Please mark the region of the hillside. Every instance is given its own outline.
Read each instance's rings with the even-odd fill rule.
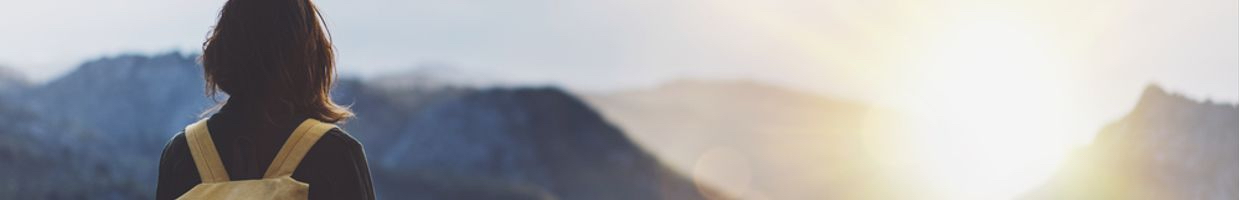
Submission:
[[[1129,114],[1103,128],[1091,145],[1074,153],[1061,170],[1045,185],[1029,193],[1024,199],[1237,199],[1238,162],[1237,153],[1238,115],[1236,106],[1194,101],[1178,95],[1169,93],[1156,86],[1150,86],[1144,92],[1139,102]]]
[[[0,94],[7,93],[15,91],[24,89],[29,86],[29,82],[25,79],[24,75],[17,71],[11,68],[4,66],[0,66]]]
[[[531,88],[527,89],[497,89],[483,90],[431,103],[403,123],[401,134],[388,139],[394,142],[381,148],[370,148],[372,167],[386,175],[378,176],[389,190],[423,191],[434,187],[404,187],[422,180],[453,179],[455,183],[477,188],[498,183],[512,183],[521,190],[542,190],[529,192],[549,193],[564,199],[699,199],[690,181],[665,168],[652,156],[635,145],[617,128],[609,124],[587,106],[569,94],[554,88]],[[365,126],[360,119],[357,126]],[[459,180],[476,180],[468,183]]]
[[[352,106],[359,117],[345,124],[345,128],[363,143],[370,162],[378,196],[385,198],[477,199],[702,199],[691,180],[667,168],[652,155],[631,142],[626,134],[572,95],[554,87],[474,88],[445,86],[419,87],[407,81],[390,81],[398,76],[387,80],[341,79],[333,99]],[[201,70],[194,60],[196,56],[172,53],[154,56],[124,55],[88,61],[72,72],[51,82],[0,98],[0,133],[0,184],[0,199],[148,199],[153,196],[158,155],[165,142],[212,103],[204,97]]]
[[[891,192],[887,175],[880,170],[882,163],[875,160],[883,142],[878,140],[881,130],[869,129],[866,124],[892,119],[881,119],[886,112],[861,103],[820,96],[756,82],[739,80],[682,80],[647,89],[588,95],[586,100],[601,110],[604,115],[626,129],[635,140],[657,154],[676,169],[715,184],[719,188],[741,198],[762,199],[901,199],[905,193]]]

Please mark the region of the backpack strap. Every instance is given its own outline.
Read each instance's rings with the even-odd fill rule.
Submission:
[[[189,125],[185,129],[185,137],[198,172],[203,183],[218,182],[222,182],[229,181],[229,176],[226,171],[213,141],[209,133],[207,126],[207,119],[203,119]]]
[[[291,176],[312,146],[327,132],[338,127],[330,123],[325,123],[315,119],[311,118],[303,121],[288,138],[285,143],[277,154],[265,173],[263,178],[273,178],[283,176]]]

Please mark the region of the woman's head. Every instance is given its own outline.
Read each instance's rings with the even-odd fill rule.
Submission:
[[[212,96],[219,91],[226,93],[233,99],[262,102],[274,110],[307,114],[322,121],[337,122],[350,117],[353,113],[331,101],[329,93],[334,81],[334,52],[325,28],[322,24],[317,8],[308,0],[229,0],[221,10],[217,24],[204,44],[202,59],[208,95]]]

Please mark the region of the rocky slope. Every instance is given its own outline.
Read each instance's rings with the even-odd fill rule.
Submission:
[[[1150,86],[1144,92],[1138,104],[1128,115],[1104,128],[1097,136],[1093,144],[1075,153],[1060,172],[1045,185],[1029,193],[1027,199],[1237,199],[1238,162],[1237,153],[1238,116],[1237,106],[1194,101],[1178,95],[1169,93],[1156,86]]]

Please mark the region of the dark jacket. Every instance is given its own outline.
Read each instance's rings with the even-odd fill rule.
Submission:
[[[268,116],[256,112],[258,105],[230,102],[208,120],[208,128],[231,180],[261,179],[263,174],[287,138],[300,122],[307,117],[298,115]],[[340,129],[333,129],[327,133],[312,147],[293,174],[293,178],[310,185],[309,199],[375,199],[369,170],[362,146],[358,141]],[[183,130],[165,145],[160,162],[156,200],[175,199],[201,182],[197,169],[187,146]]]

